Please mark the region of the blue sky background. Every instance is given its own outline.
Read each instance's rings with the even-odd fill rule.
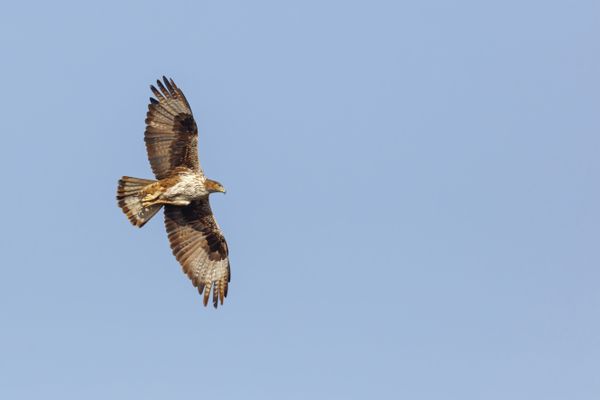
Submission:
[[[146,399],[187,398],[250,399],[600,399],[600,189],[600,3],[596,1],[431,1],[404,3],[392,1],[332,1],[12,2],[4,5],[0,18],[2,143],[2,204],[0,304],[0,397],[7,399]],[[190,101],[200,128],[200,157],[207,175],[224,183],[229,193],[212,197],[213,208],[231,248],[232,280],[226,304],[217,310],[205,307],[169,250],[161,215],[140,231],[130,226],[114,200],[117,179],[122,175],[152,177],[142,140],[150,83],[163,74],[173,77]]]

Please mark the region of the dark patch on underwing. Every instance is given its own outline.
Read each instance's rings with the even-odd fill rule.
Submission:
[[[194,134],[196,131],[196,124],[192,115],[185,113],[181,113],[176,115],[174,119],[174,127],[177,132],[189,134]]]
[[[220,250],[221,246],[221,238],[216,233],[212,232],[206,236],[206,240],[209,248],[211,252],[217,252]]]

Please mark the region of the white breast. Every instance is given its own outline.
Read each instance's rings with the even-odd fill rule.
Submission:
[[[202,175],[190,173],[188,174],[183,174],[179,175],[180,179],[176,184],[167,189],[163,196],[174,201],[190,201],[208,195],[208,191],[205,189],[204,182],[207,179]]]

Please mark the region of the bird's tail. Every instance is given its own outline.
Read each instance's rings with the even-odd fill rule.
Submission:
[[[117,196],[118,204],[132,224],[138,227],[142,227],[147,222],[159,211],[162,205],[152,205],[144,207],[142,204],[142,199],[144,195],[143,190],[146,186],[156,182],[156,181],[123,176],[119,181]]]

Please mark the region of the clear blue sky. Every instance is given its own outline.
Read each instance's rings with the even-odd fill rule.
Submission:
[[[0,19],[2,143],[2,205],[0,305],[0,399],[368,399],[547,400],[600,398],[600,30],[598,1],[429,1],[406,3],[394,1],[334,1],[12,2],[4,5]],[[206,310],[169,250],[161,215],[141,230],[132,227],[115,204],[116,180],[122,175],[152,177],[142,139],[150,83],[163,74],[173,77],[189,98],[200,129],[200,157],[207,175],[224,183],[229,193],[212,197],[213,208],[231,248],[232,280],[225,306]]]

